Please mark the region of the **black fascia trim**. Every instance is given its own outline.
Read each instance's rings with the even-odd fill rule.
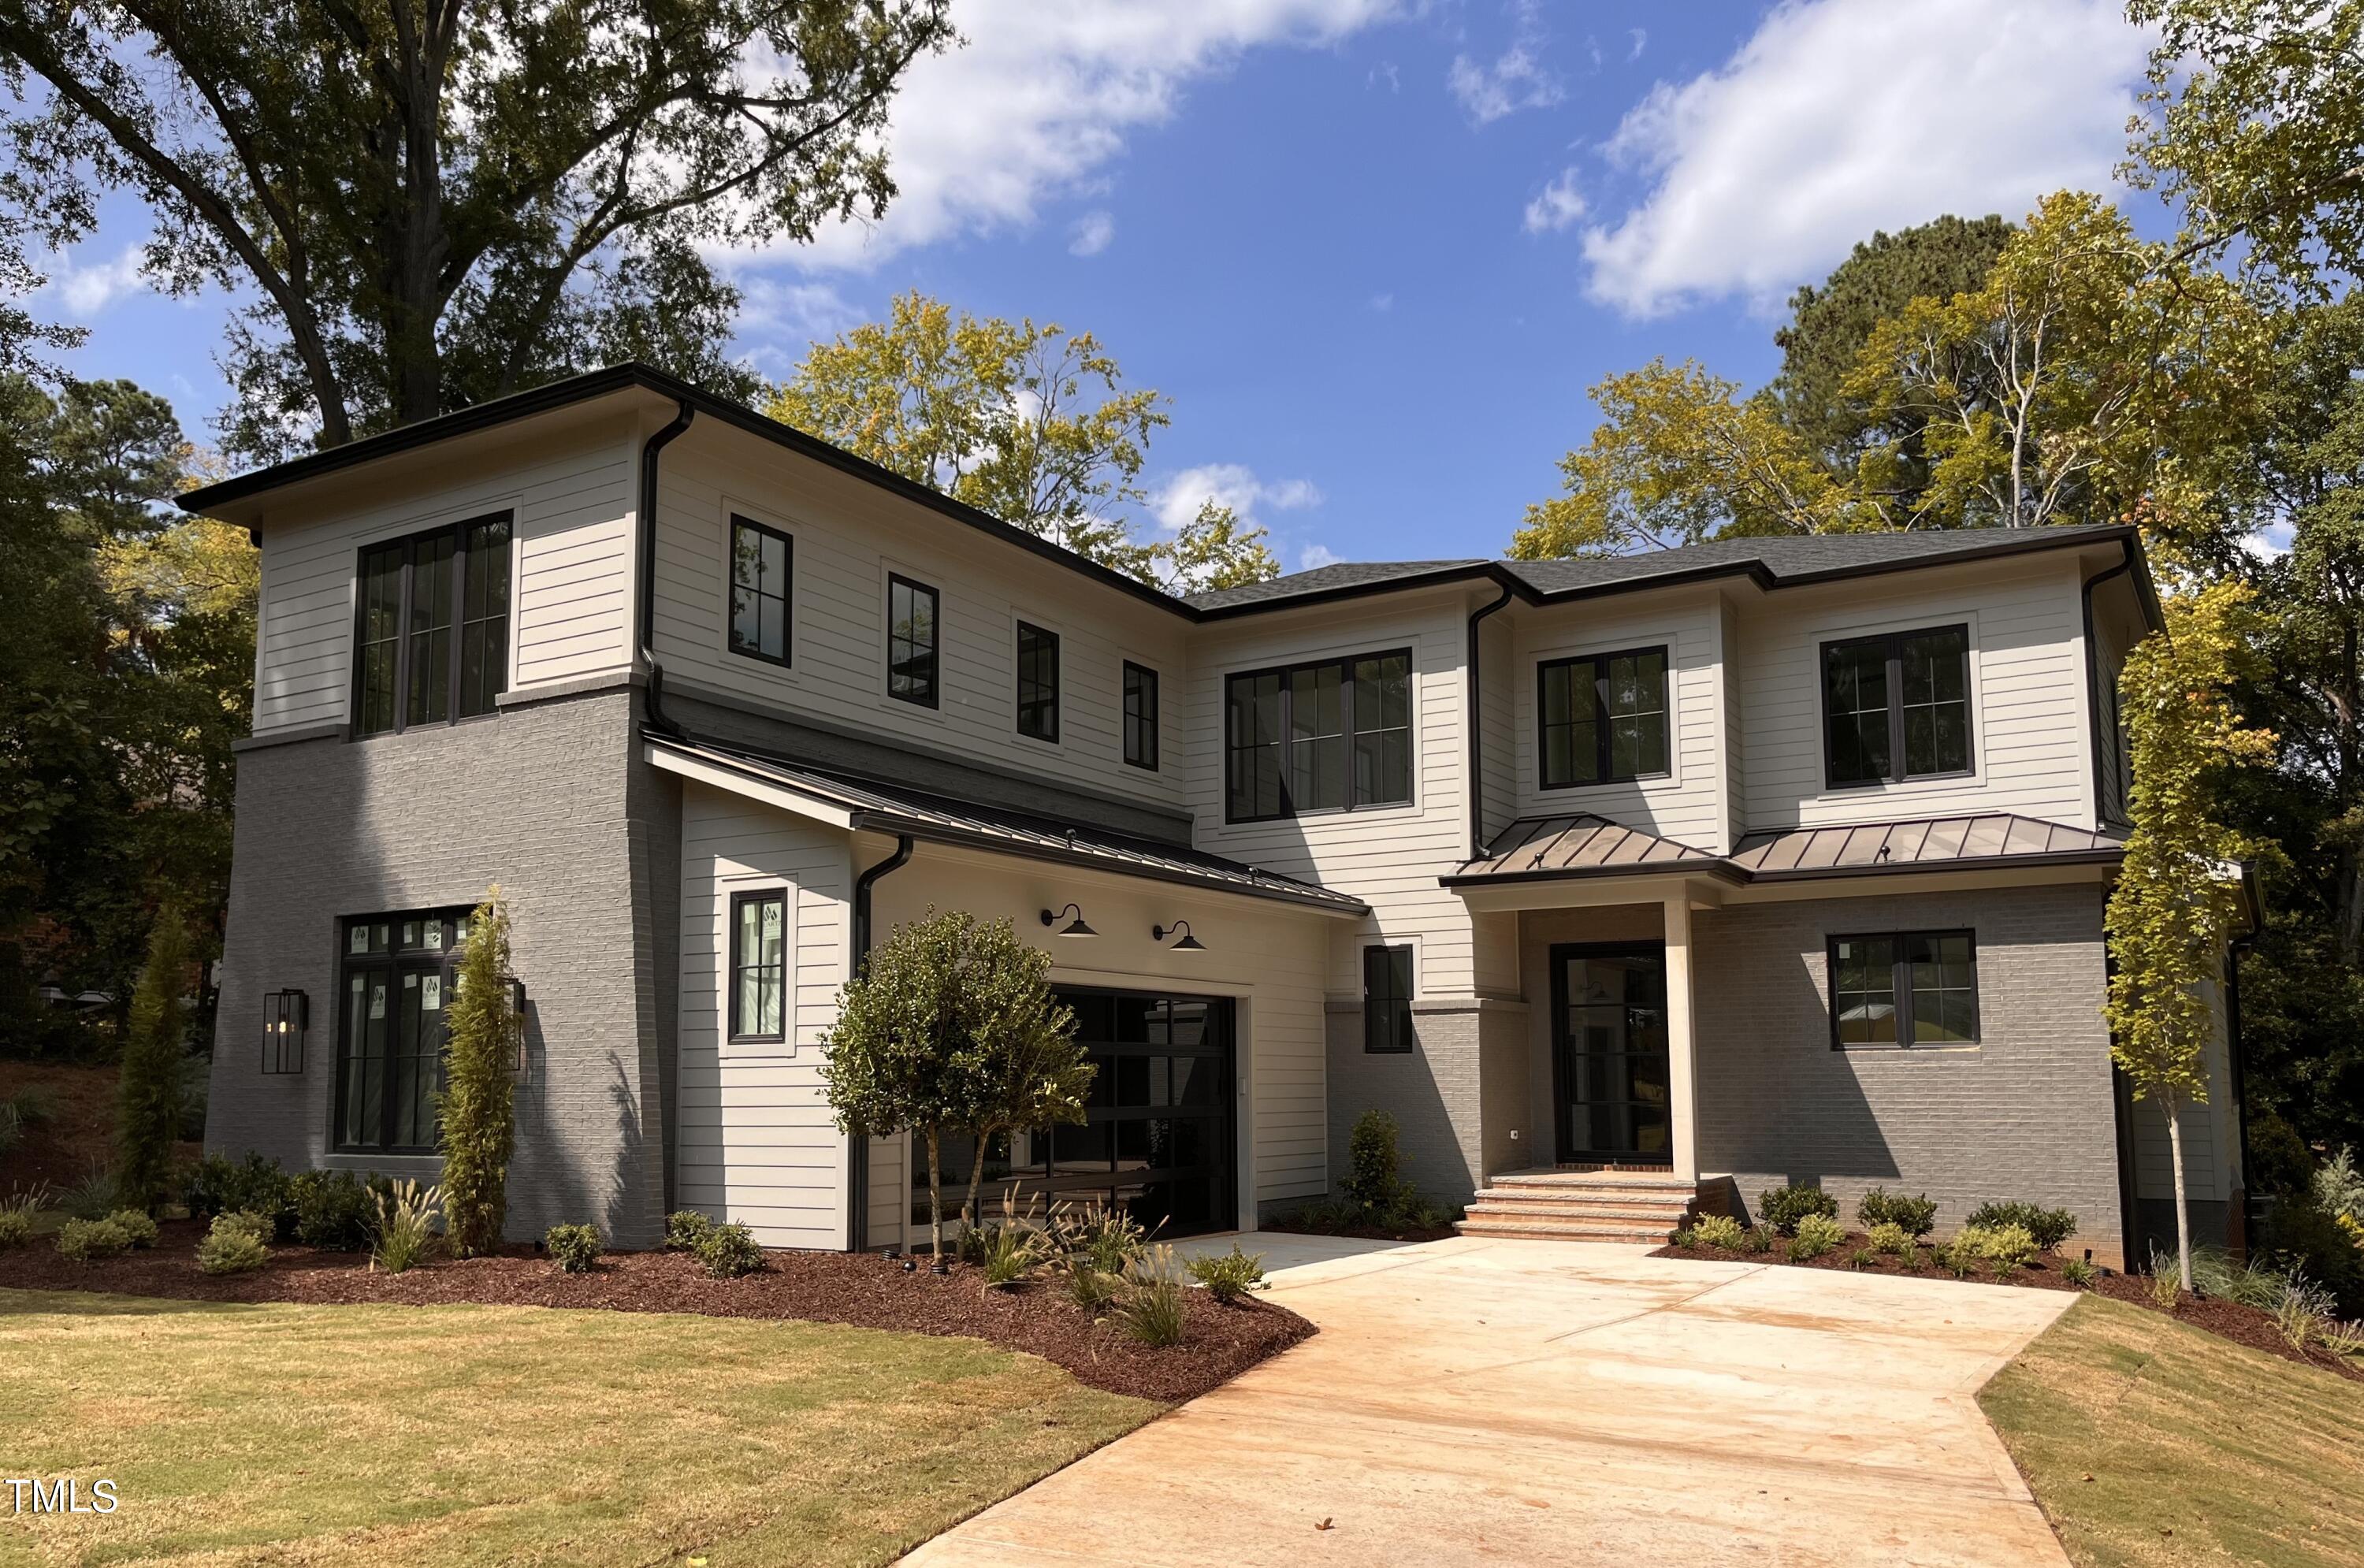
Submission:
[[[1753,879],[1750,873],[1722,859],[1688,858],[1660,862],[1635,862],[1606,866],[1567,867],[1502,873],[1455,873],[1439,878],[1439,884],[1449,888],[1474,887],[1572,880],[1607,879],[1630,876],[1705,874],[1740,885]]]

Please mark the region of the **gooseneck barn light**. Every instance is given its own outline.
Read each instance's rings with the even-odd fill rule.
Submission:
[[[1188,919],[1176,921],[1172,926],[1153,926],[1153,940],[1161,942],[1178,933],[1180,940],[1174,941],[1168,951],[1179,952],[1201,952],[1207,951],[1206,947],[1192,935]]]
[[[1092,938],[1099,934],[1087,924],[1077,905],[1069,903],[1057,912],[1046,908],[1041,911],[1040,918],[1043,925],[1056,928],[1054,934],[1065,938]],[[1058,923],[1070,913],[1074,917],[1063,926]]]

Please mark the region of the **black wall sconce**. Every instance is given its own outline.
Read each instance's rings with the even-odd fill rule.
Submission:
[[[1191,932],[1188,919],[1176,921],[1172,926],[1153,926],[1153,940],[1163,942],[1169,937],[1178,934],[1179,940],[1174,942],[1168,951],[1182,952],[1200,952],[1208,951],[1203,943],[1199,942]]]
[[[1095,938],[1098,933],[1087,924],[1077,905],[1069,903],[1057,912],[1046,908],[1041,911],[1040,917],[1042,924],[1047,927],[1057,927],[1054,934],[1065,938]],[[1062,927],[1059,922],[1071,912],[1074,917]]]
[[[262,1071],[264,1074],[300,1074],[304,1071],[306,1033],[308,1020],[308,997],[303,990],[289,988],[265,994]]]

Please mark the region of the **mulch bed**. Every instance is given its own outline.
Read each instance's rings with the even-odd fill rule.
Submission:
[[[2246,1304],[2181,1293],[2170,1315],[2178,1320],[2256,1350],[2364,1383],[2364,1367],[2315,1345],[2303,1352],[2293,1350],[2281,1336],[2271,1313]],[[1904,1267],[1898,1257],[1884,1254],[1858,1271],[1852,1255],[1869,1243],[1867,1235],[1852,1231],[1836,1250],[1811,1260],[1793,1261],[1776,1251],[1755,1253],[1699,1247],[1663,1246],[1651,1256],[1727,1262],[1736,1262],[1956,1281],[1952,1271],[1934,1266]],[[2024,1268],[2006,1275],[1975,1274],[1958,1283],[2070,1291],[2080,1289],[2062,1276],[2060,1254],[2044,1252]],[[2152,1299],[2148,1279],[2113,1272],[2102,1274],[2089,1287],[2093,1293],[2147,1310],[2161,1310]]]
[[[566,1274],[549,1258],[519,1246],[494,1257],[431,1262],[396,1275],[371,1270],[364,1256],[291,1245],[273,1247],[270,1265],[255,1273],[215,1276],[198,1271],[193,1256],[204,1227],[184,1219],[163,1223],[159,1247],[84,1265],[67,1262],[44,1241],[0,1255],[0,1288],[92,1291],[190,1300],[250,1303],[444,1305],[464,1303],[812,1320],[938,1335],[972,1337],[1054,1362],[1089,1386],[1161,1402],[1178,1402],[1200,1396],[1314,1332],[1314,1325],[1284,1308],[1261,1301],[1221,1307],[1203,1289],[1186,1289],[1187,1332],[1181,1344],[1162,1349],[1141,1345],[1109,1319],[1094,1320],[1047,1283],[987,1292],[976,1270],[957,1265],[944,1277],[872,1255],[774,1251],[762,1272],[729,1281],[711,1278],[685,1253],[608,1253],[588,1274]]]
[[[1294,1216],[1283,1215],[1258,1220],[1258,1229],[1263,1232],[1326,1236],[1351,1239],[1413,1243],[1450,1239],[1459,1234],[1450,1223],[1433,1227],[1388,1228],[1366,1224],[1330,1225],[1308,1223]]]

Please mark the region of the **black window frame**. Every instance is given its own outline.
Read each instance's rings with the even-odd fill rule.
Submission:
[[[1227,825],[1297,819],[1300,817],[1410,806],[1416,803],[1418,773],[1416,694],[1417,668],[1410,647],[1399,647],[1230,673],[1224,679],[1222,784]],[[1291,797],[1289,749],[1293,732],[1293,693],[1297,675],[1328,670],[1340,671],[1340,729],[1344,748],[1344,804],[1337,806],[1299,806]],[[1394,726],[1358,728],[1355,712],[1355,666],[1399,659],[1404,663],[1404,773],[1401,796],[1360,798],[1354,763],[1355,740],[1360,735],[1383,733]],[[1243,747],[1236,730],[1234,693],[1241,684],[1266,680],[1277,682],[1278,809],[1268,813],[1240,812],[1235,757],[1265,743],[1253,741]]]
[[[792,669],[796,619],[794,591],[796,573],[794,537],[788,530],[735,512],[730,514],[726,540],[725,651],[782,669]],[[755,584],[742,584],[738,577],[739,537],[742,528],[781,543],[786,585],[775,595],[762,583],[760,549],[757,552],[759,573]],[[776,655],[740,642],[736,598],[742,589],[756,595],[759,640],[763,599],[776,598],[781,604],[781,652]]]
[[[1673,670],[1667,643],[1601,651],[1537,662],[1535,691],[1537,774],[1541,790],[1588,788],[1672,776],[1674,729],[1671,700]],[[1616,660],[1637,660],[1656,655],[1659,661],[1658,713],[1662,720],[1662,756],[1659,766],[1620,773],[1612,769],[1613,746],[1606,685],[1606,666]],[[1550,724],[1544,689],[1553,672],[1591,666],[1594,709],[1595,777],[1554,779],[1551,768]]]
[[[1820,644],[1815,673],[1821,714],[1824,786],[1831,790],[1877,788],[1908,782],[1975,776],[1977,769],[1975,689],[1971,673],[1972,642],[1968,622],[1953,622],[1896,631],[1828,639]],[[1912,771],[1907,765],[1902,650],[1905,643],[1915,639],[1949,635],[1960,639],[1963,764],[1958,767]],[[1871,647],[1884,647],[1889,767],[1880,773],[1841,778],[1836,753],[1830,686],[1831,658],[1838,651]]]
[[[792,966],[790,958],[791,938],[787,889],[785,885],[734,891],[730,897],[724,956],[727,990],[727,1040],[730,1044],[783,1044],[786,1040],[792,999],[789,990]],[[741,1005],[742,972],[760,965],[742,962],[739,943],[743,906],[759,903],[777,904],[780,909],[781,945],[777,962],[780,1004],[780,1029],[768,1031],[744,1032]]]
[[[1129,660],[1122,661],[1121,697],[1122,761],[1131,765],[1155,773],[1160,767],[1160,677],[1156,670]]]
[[[507,684],[514,569],[514,511],[503,508],[367,544],[357,551],[347,729],[348,740],[360,740],[496,717]],[[414,656],[420,629],[411,626],[419,584],[421,546],[450,546],[445,588],[449,595],[443,624],[429,629],[445,637],[442,716],[412,717],[414,686]],[[374,559],[399,550],[391,637],[370,639]],[[388,723],[369,727],[372,649],[391,646],[392,686],[386,694]],[[500,564],[497,610],[485,602],[484,615],[471,615],[468,591],[488,560]],[[497,656],[479,661],[477,684],[468,683],[466,651],[472,631],[498,625]],[[501,531],[497,546],[487,548],[476,540],[479,534],[496,528]]]
[[[1053,745],[1059,744],[1061,728],[1062,668],[1061,637],[1058,632],[1020,618],[1015,622],[1014,731],[1023,738]],[[1046,644],[1049,663],[1048,679],[1031,681],[1037,695],[1029,696],[1030,680],[1028,670],[1030,636]],[[1047,729],[1028,728],[1030,706],[1037,715],[1047,715]]]
[[[1366,1054],[1410,1054],[1415,1050],[1416,1039],[1411,1008],[1417,988],[1417,949],[1413,943],[1366,943],[1362,950],[1364,1048]],[[1386,989],[1375,985],[1375,959],[1382,961],[1379,966]]]
[[[1974,928],[1940,927],[1831,933],[1825,940],[1825,995],[1831,1050],[1837,1051],[1961,1049],[1983,1044],[1983,1017],[1979,973],[1979,947]],[[1960,937],[1967,943],[1971,1028],[1967,1038],[1924,1041],[1915,1040],[1916,1018],[1906,944],[1913,940],[1934,940]],[[1896,1040],[1890,1041],[1848,1041],[1841,1039],[1840,973],[1839,944],[1878,941],[1890,942],[1890,977]]]
[[[886,603],[886,676],[887,695],[894,700],[933,710],[940,708],[942,629],[941,595],[938,589],[898,573],[889,572]],[[895,599],[898,588],[927,598],[931,636],[925,647],[925,676],[924,692],[899,692],[895,688],[898,672],[898,645],[900,640],[915,651],[920,646],[915,639],[898,638]]]
[[[398,1058],[392,1036],[400,1018],[403,977],[416,979],[422,989],[430,976],[438,987],[439,1025],[448,1018],[472,908],[464,906],[351,916],[337,920],[335,1072],[329,1107],[329,1147],[333,1152],[391,1156],[432,1154],[440,1151],[440,1122],[431,1095],[444,1087],[448,1067],[448,1036],[437,1038],[423,1109],[428,1141],[397,1142],[394,1140],[401,1104],[396,1097],[397,1062],[429,1060],[418,1051]],[[352,1032],[352,979],[382,974],[388,984],[386,1051],[374,1060],[357,1052]],[[357,1065],[379,1074],[377,1126],[374,1139],[353,1138],[348,1111]],[[351,948],[352,934],[383,925],[390,935],[383,949],[372,944],[357,954]],[[399,935],[407,924],[419,927],[420,940],[405,943]],[[426,933],[432,927],[439,945],[428,946]]]

